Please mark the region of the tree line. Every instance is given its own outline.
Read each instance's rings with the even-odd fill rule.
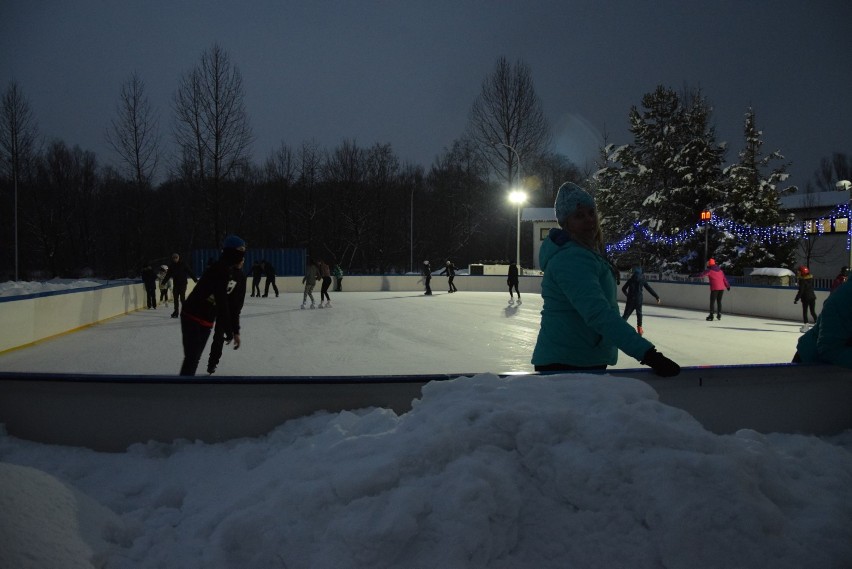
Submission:
[[[105,136],[117,159],[103,166],[95,154],[57,139],[41,143],[35,115],[20,85],[12,81],[3,93],[0,129],[0,201],[3,210],[0,279],[96,276],[102,278],[134,277],[145,263],[164,261],[171,253],[216,247],[227,233],[237,233],[254,248],[301,248],[355,273],[390,273],[417,270],[424,259],[441,263],[450,258],[458,267],[485,260],[512,260],[515,248],[516,210],[507,200],[507,189],[520,182],[529,195],[527,207],[552,207],[556,189],[564,181],[575,181],[595,192],[607,237],[618,239],[636,223],[672,235],[695,222],[704,207],[749,224],[784,223],[777,198],[786,191],[783,157],[776,152],[763,155],[753,110],[748,110],[744,127],[746,146],[735,165],[725,167],[725,147],[715,141],[710,105],[698,90],[677,93],[661,85],[628,114],[633,143],[602,146],[596,169],[582,172],[565,157],[550,151],[551,133],[527,65],[501,57],[484,79],[463,132],[427,167],[401,162],[389,142],[363,146],[348,138],[330,150],[308,140],[295,147],[283,142],[260,164],[251,159],[252,132],[241,74],[222,47],[215,43],[180,79],[172,99],[169,130],[175,150],[166,157],[159,112],[150,105],[142,78],[133,73],[123,85]],[[703,263],[703,244],[692,238],[674,247],[638,242],[613,256],[620,266],[639,262],[657,270],[689,271]],[[740,267],[790,262],[795,244],[740,243],[734,235],[714,235],[711,251]],[[532,235],[523,234],[521,264],[532,267]]]

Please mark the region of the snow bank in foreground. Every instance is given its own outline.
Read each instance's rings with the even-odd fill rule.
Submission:
[[[35,567],[26,555],[69,556],[64,566],[220,568],[518,568],[611,567],[656,568],[762,567],[785,568],[845,566],[852,557],[852,455],[847,448],[811,437],[740,432],[730,436],[712,435],[685,412],[658,403],[655,392],[641,381],[589,376],[513,377],[503,379],[487,374],[428,385],[410,413],[400,416],[383,409],[317,415],[288,422],[265,437],[209,445],[187,441],[133,445],[125,453],[105,454],[83,449],[40,445],[0,435],[0,474],[5,522],[30,538],[2,544],[2,567]],[[84,506],[78,491],[98,502]],[[57,529],[51,520],[64,520]]]

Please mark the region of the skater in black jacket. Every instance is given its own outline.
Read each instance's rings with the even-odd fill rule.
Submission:
[[[645,334],[642,325],[643,317],[642,313],[643,301],[643,289],[647,290],[656,300],[659,305],[661,302],[659,296],[647,282],[640,267],[635,267],[630,278],[625,283],[622,287],[622,291],[626,297],[626,304],[622,319],[627,320],[635,309],[637,317],[637,332],[641,335]]]
[[[813,276],[810,272],[808,267],[803,266],[799,268],[798,283],[798,290],[794,300],[794,304],[798,303],[801,299],[802,305],[802,309],[803,325],[800,329],[801,332],[807,332],[810,327],[808,320],[808,310],[815,324],[817,317],[815,310],[816,296],[814,290],[814,283]]]
[[[513,289],[517,293],[518,299],[518,304],[521,304],[521,296],[518,288],[519,282],[519,273],[517,264],[513,262],[509,265],[507,283],[509,288],[510,298],[510,305],[513,301]]]
[[[432,271],[430,263],[427,259],[423,264],[421,272],[425,286],[425,290],[424,295],[432,295],[432,292],[430,284]]]
[[[262,295],[264,298],[268,296],[270,285],[273,289],[276,297],[280,296],[278,288],[276,284],[276,275],[274,266],[270,263],[264,260],[264,273],[266,277],[264,294]]]
[[[234,330],[235,321],[231,313],[231,302],[228,295],[236,291],[237,286],[231,279],[231,270],[242,265],[244,260],[246,245],[242,239],[232,235],[224,240],[220,258],[206,270],[184,304],[181,314],[181,323],[184,357],[180,372],[181,376],[194,376],[201,356],[214,325],[219,324],[225,340],[233,339],[234,349],[238,349],[241,343],[238,329]],[[244,286],[242,292],[244,296]]]
[[[457,291],[457,289],[453,283],[455,275],[456,267],[452,262],[448,260],[445,267],[441,272],[440,275],[448,275],[448,283],[449,293],[453,293]]]
[[[263,264],[266,261],[255,261],[252,265],[251,270],[252,276],[252,280],[251,297],[261,297],[260,284],[263,273]]]
[[[229,270],[228,293],[228,311],[230,318],[230,332],[221,320],[217,320],[215,327],[208,360],[207,373],[214,374],[222,355],[224,344],[228,344],[235,339],[235,349],[239,348],[240,324],[240,316],[244,302],[246,286],[246,277],[242,270],[243,261]]]
[[[191,278],[195,283],[199,281],[192,270],[185,261],[182,261],[178,253],[174,253],[166,275],[161,283],[167,283],[170,279],[173,283],[174,312],[171,315],[172,318],[178,318],[180,311],[180,306],[181,302],[185,302],[188,279]]]
[[[152,267],[149,262],[141,271],[141,278],[144,284],[146,293],[147,309],[156,309],[157,305],[156,300],[156,287],[157,277]]]

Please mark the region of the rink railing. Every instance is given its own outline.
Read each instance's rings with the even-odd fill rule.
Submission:
[[[146,299],[143,284],[122,282],[94,287],[7,297],[0,297],[0,319],[4,324],[0,329],[0,353],[36,342],[144,308]],[[799,322],[802,318],[801,305],[793,305],[796,289],[788,287],[764,286],[736,286],[723,296],[723,313],[736,314]],[[694,282],[650,281],[651,285],[667,307],[707,311],[709,304],[709,288],[706,283]],[[413,275],[390,276],[386,275],[357,276],[343,277],[342,288],[343,292],[409,292],[413,294],[422,292],[424,285],[421,277]],[[494,292],[509,293],[505,276],[480,276],[458,275],[454,282],[459,291]],[[304,286],[300,277],[279,277],[276,282],[281,294],[302,294]],[[541,295],[541,276],[524,276],[519,279],[519,290],[526,295]],[[434,291],[446,290],[447,276],[433,276],[431,286]],[[828,295],[827,291],[817,291],[817,313]],[[645,303],[653,303],[651,295],[646,293]],[[619,300],[625,300],[619,286]],[[331,295],[339,294],[332,289]]]
[[[399,414],[408,412],[428,382],[450,381],[469,374],[447,375],[329,377],[215,377],[186,380],[172,376],[121,376],[0,372],[0,421],[9,435],[43,443],[85,447],[100,451],[121,452],[134,444],[183,440],[216,443],[239,438],[264,436],[285,422],[319,412],[336,412],[369,408],[387,408]],[[763,433],[799,433],[809,435],[833,435],[852,428],[852,377],[848,369],[825,365],[778,364],[684,368],[678,378],[660,379],[647,369],[612,370],[608,375],[645,381],[656,391],[661,402],[688,412],[709,431],[724,435],[748,428]],[[571,374],[526,374],[547,381],[571,381]]]

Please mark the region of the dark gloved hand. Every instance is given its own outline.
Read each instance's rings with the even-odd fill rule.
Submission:
[[[663,355],[654,348],[650,348],[645,354],[640,363],[650,367],[654,370],[656,374],[662,377],[672,377],[680,374],[680,366],[676,363]]]
[[[727,291],[730,292],[731,288],[729,287],[727,287]]]
[[[794,299],[794,304],[797,304],[798,303],[798,299]]]

